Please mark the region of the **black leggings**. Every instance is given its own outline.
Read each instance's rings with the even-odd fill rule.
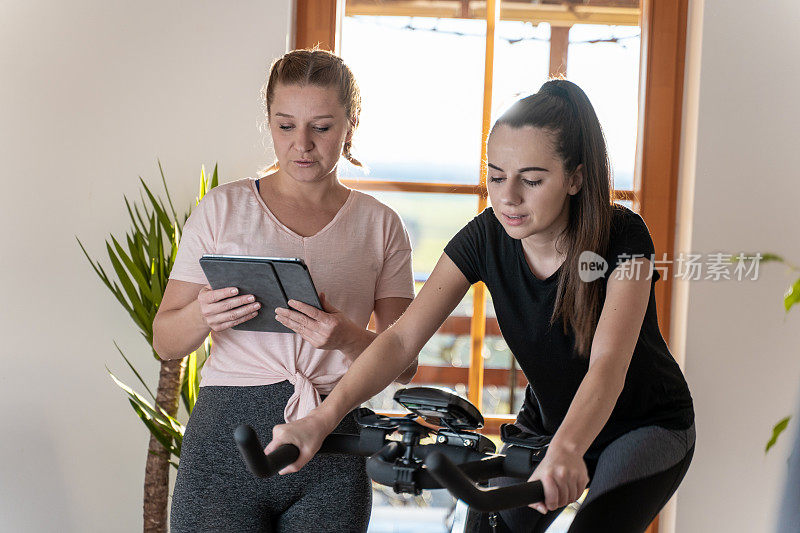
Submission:
[[[172,533],[209,531],[240,532],[366,532],[371,509],[371,484],[366,474],[364,458],[339,455],[317,455],[297,473],[265,479],[254,478],[246,469],[233,440],[233,431],[239,423],[249,423],[264,444],[271,440],[273,426],[284,422],[283,410],[294,388],[288,381],[272,385],[260,386],[205,386],[200,388],[198,399],[186,428],[171,509],[170,525]],[[335,431],[345,433],[358,433],[358,426],[350,414]]]
[[[695,434],[694,425],[686,430],[670,430],[656,426],[647,426],[624,434],[606,447],[596,461],[586,460],[590,481],[588,494],[569,527],[569,533],[639,533],[645,530],[676,490],[688,470],[694,451]],[[544,514],[527,507],[501,511],[496,532],[544,532],[561,512],[562,508]],[[469,531],[485,531],[487,526],[479,527],[477,514],[472,512],[468,524]],[[491,483],[496,486],[520,483],[519,479],[501,478]]]

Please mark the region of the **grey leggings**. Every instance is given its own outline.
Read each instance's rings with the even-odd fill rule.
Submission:
[[[287,381],[272,385],[260,386],[201,386],[197,402],[187,425],[176,482],[172,499],[170,524],[172,533],[209,531],[240,532],[366,532],[371,509],[371,486],[365,470],[364,458],[339,455],[318,455],[297,473],[265,479],[254,478],[246,469],[233,440],[233,431],[239,423],[249,423],[265,445],[271,438],[273,426],[284,422],[283,411],[294,387]],[[350,414],[335,431],[343,433],[358,433],[358,426]]]
[[[671,430],[656,426],[643,427],[622,435],[607,446],[596,461],[586,460],[590,478],[589,492],[569,528],[570,533],[584,532],[603,533],[638,533],[644,531],[675,491],[687,472],[694,450],[695,430],[694,425],[685,430]],[[497,532],[544,532],[564,508],[542,514],[530,508],[524,507],[501,512]],[[490,483],[495,486],[519,483],[520,479],[500,478]],[[477,525],[478,518],[472,513],[470,531],[482,531]]]

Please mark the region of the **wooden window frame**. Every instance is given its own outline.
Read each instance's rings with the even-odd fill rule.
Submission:
[[[641,0],[639,19],[641,35],[638,130],[633,190],[616,192],[616,199],[629,200],[646,221],[652,235],[657,258],[674,258],[674,252],[687,23],[688,0]],[[498,332],[496,320],[485,318],[485,288],[481,282],[474,288],[472,317],[451,317],[440,332],[463,332],[468,319],[472,338],[468,379],[470,400],[480,407],[483,383],[510,382],[509,370],[502,369],[483,369],[482,350],[485,334]],[[344,0],[295,0],[294,48],[319,47],[337,52],[342,19],[345,14]],[[374,180],[343,180],[347,186],[366,190],[439,193],[472,194],[478,197],[478,212],[486,206],[486,168],[481,168],[479,185],[462,184],[393,182]],[[611,19],[598,8],[594,12],[579,13],[574,6],[571,10],[560,6],[536,6],[541,10],[531,15],[530,7],[514,5],[512,10],[504,11],[504,18],[540,17],[556,26],[567,27],[575,23],[625,23],[622,19]],[[669,343],[673,276],[665,276],[655,287],[659,324],[662,334]],[[499,0],[485,0],[472,11],[473,16],[485,14],[487,24],[486,71],[492,72],[494,29],[499,18]],[[427,380],[445,378],[463,380],[465,368],[421,367],[421,378]],[[560,46],[551,45],[550,67],[551,75],[563,71],[566,41],[564,30],[556,34]],[[483,110],[482,139],[486,140],[490,118],[491,76],[486,76]],[[513,415],[487,417],[486,432],[497,433],[500,424],[514,419]],[[458,13],[431,13],[427,16],[458,16],[474,4],[466,0]],[[658,517],[647,531],[658,532]],[[519,9],[529,9],[524,13],[518,13]]]

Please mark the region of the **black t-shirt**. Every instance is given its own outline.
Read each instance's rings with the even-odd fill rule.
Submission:
[[[574,349],[574,332],[565,335],[560,317],[550,326],[549,321],[554,309],[558,277],[564,265],[544,281],[535,277],[527,264],[520,240],[511,238],[502,227],[490,207],[470,221],[449,243],[444,251],[471,283],[483,281],[492,295],[498,322],[503,336],[529,382],[517,422],[536,435],[552,436],[561,424],[588,368],[589,358],[579,356]],[[587,452],[587,457],[596,457],[608,443],[628,431],[648,425],[656,425],[670,429],[686,429],[692,425],[694,418],[692,398],[682,372],[672,356],[659,330],[653,285],[661,277],[656,269],[653,276],[648,306],[622,391],[608,421]],[[654,247],[647,226],[639,215],[624,206],[615,205],[613,212],[608,251],[604,256],[609,266],[604,276],[595,282],[604,284],[618,263],[637,253],[653,259]]]

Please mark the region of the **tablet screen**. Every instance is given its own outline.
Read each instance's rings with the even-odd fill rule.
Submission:
[[[301,259],[226,255],[204,255],[199,261],[213,290],[236,286],[240,295],[253,294],[257,302],[262,303],[257,316],[232,328],[236,330],[271,332],[295,333],[274,319],[274,308],[279,307],[288,308],[288,300],[294,299],[321,309],[317,293],[307,267]]]

